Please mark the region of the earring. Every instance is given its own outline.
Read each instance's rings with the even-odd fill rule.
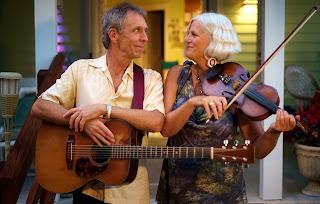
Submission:
[[[209,58],[207,62],[208,67],[211,68],[217,64],[217,60],[214,58]]]

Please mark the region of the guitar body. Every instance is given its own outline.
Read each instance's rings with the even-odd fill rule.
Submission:
[[[81,133],[75,133],[65,126],[57,125],[49,123],[43,123],[37,135],[35,162],[37,179],[40,185],[49,192],[62,193],[74,191],[92,180],[98,180],[108,185],[116,185],[131,182],[135,179],[137,172],[139,158],[149,159],[164,158],[190,159],[199,158],[207,158],[219,160],[223,162],[253,163],[255,158],[254,146],[250,145],[250,141],[245,141],[245,145],[229,145],[225,144],[221,148],[207,147],[184,147],[140,146],[142,138],[134,128],[124,121],[120,120],[112,120],[105,124],[112,131],[115,136],[116,141],[114,145],[109,146],[105,145],[101,147],[94,144],[89,137]]]
[[[61,193],[73,191],[84,185],[90,181],[95,179],[109,185],[117,185],[134,180],[137,172],[138,164],[138,159],[119,159],[115,160],[106,158],[102,160],[95,160],[95,155],[99,153],[99,149],[96,151],[91,151],[91,147],[96,150],[98,146],[93,146],[92,140],[84,134],[80,133],[75,133],[66,126],[57,125],[43,122],[37,136],[35,160],[36,176],[41,186],[45,189],[51,192]],[[115,134],[116,144],[136,145],[136,131],[127,123],[120,120],[112,120],[105,125]],[[83,149],[74,150],[70,142],[79,147],[88,147]]]

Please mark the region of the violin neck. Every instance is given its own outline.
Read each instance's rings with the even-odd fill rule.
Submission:
[[[244,94],[248,97],[261,105],[267,109],[273,114],[275,114],[278,108],[279,107],[263,95],[258,92],[254,89],[250,87],[244,91]]]

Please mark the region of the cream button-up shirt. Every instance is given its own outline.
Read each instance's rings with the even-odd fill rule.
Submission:
[[[122,81],[115,93],[112,79],[106,63],[106,55],[96,59],[83,59],[75,62],[62,74],[61,78],[57,80],[55,84],[42,94],[42,99],[49,100],[59,104],[68,109],[78,106],[100,103],[125,108],[130,108],[132,103],[133,95],[133,62],[130,63],[123,76]],[[98,199],[108,203],[150,203],[148,174],[146,169],[144,160],[140,160],[137,176],[133,182],[129,184],[124,184],[117,186],[110,186],[97,182],[91,182],[84,188],[83,193],[87,194]],[[156,71],[149,69],[143,69],[145,80],[143,110],[157,110],[164,114],[163,95],[163,85],[161,75]],[[146,142],[146,136],[143,137],[143,146]]]

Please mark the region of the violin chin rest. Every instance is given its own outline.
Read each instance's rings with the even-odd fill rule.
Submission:
[[[218,79],[216,78],[218,74],[222,71],[222,64],[218,64],[214,66],[213,67],[208,69],[206,73],[206,76],[205,76],[208,81],[212,81]]]

